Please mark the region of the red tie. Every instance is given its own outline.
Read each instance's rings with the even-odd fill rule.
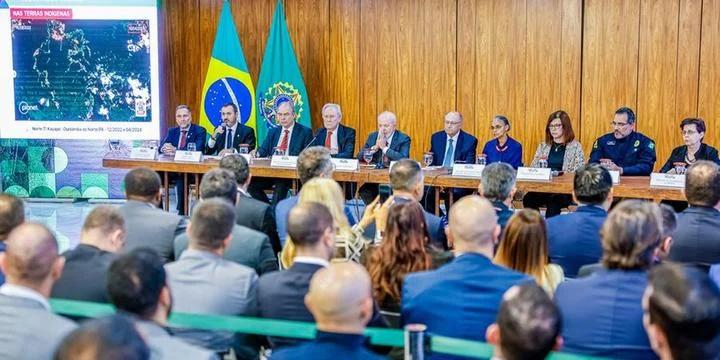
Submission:
[[[286,151],[288,147],[288,142],[289,132],[288,130],[284,130],[283,133],[283,135],[279,148],[281,151],[286,152]]]
[[[187,132],[188,131],[185,130],[181,131],[181,134],[179,142],[178,149],[182,150],[185,146],[187,136]]]
[[[331,140],[333,132],[330,130],[328,130],[326,137],[324,146],[326,147],[324,148],[330,149],[331,147]]]

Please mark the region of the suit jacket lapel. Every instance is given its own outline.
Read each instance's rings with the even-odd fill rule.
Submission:
[[[299,123],[296,123],[293,128],[291,135],[290,143],[288,149],[288,153],[292,153],[299,152],[301,148],[302,147],[298,147],[298,143],[301,146],[305,146],[300,141],[298,133],[300,132]]]
[[[317,136],[317,145],[322,146],[324,146],[326,138],[327,138],[327,129],[325,128],[323,128],[319,130]]]
[[[454,158],[453,161],[457,161],[459,153],[462,151],[462,146],[464,138],[464,132],[461,130],[458,135],[457,143],[455,145],[455,149],[453,153]]]

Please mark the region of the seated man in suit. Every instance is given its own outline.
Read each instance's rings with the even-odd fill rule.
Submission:
[[[364,330],[373,313],[373,301],[371,293],[371,283],[369,275],[363,267],[353,262],[333,264],[326,268],[318,271],[312,278],[305,301],[307,307],[313,315],[316,321],[318,331],[315,340],[295,347],[274,351],[270,359],[327,360],[341,359],[374,360],[386,359],[384,357],[373,353],[364,347],[365,339]]]
[[[711,161],[699,160],[689,167],[686,174],[685,195],[690,206],[678,215],[678,221],[677,228],[673,235],[673,245],[670,251],[669,260],[677,262],[698,264],[707,266],[720,263],[720,167]]]
[[[5,242],[10,232],[25,221],[24,214],[24,206],[22,200],[10,194],[4,193],[0,193],[0,255],[4,252],[6,247]],[[0,286],[5,282],[4,270],[0,269]]]
[[[707,274],[695,268],[682,266],[677,264],[662,264],[650,271],[648,286],[643,297],[644,325],[655,353],[662,359],[716,359],[720,351],[720,291]]]
[[[243,145],[247,146],[249,151],[254,150],[256,145],[256,139],[254,130],[238,121],[238,108],[236,104],[231,102],[224,105],[221,109],[221,116],[222,122],[215,130],[208,141],[205,150],[205,154],[212,155],[223,155],[229,152],[238,152]]]
[[[166,329],[168,316],[172,308],[173,302],[170,289],[167,284],[166,274],[163,261],[155,252],[146,248],[139,248],[121,256],[110,266],[108,273],[108,295],[116,309],[125,313],[134,315],[136,325],[145,336],[153,354],[158,354],[159,359],[216,359],[215,354],[207,350],[191,345],[173,337]]]
[[[489,343],[495,345],[493,359],[545,359],[552,349],[556,350],[562,346],[562,340],[560,333],[562,323],[560,311],[546,292],[534,283],[529,283],[512,287],[504,295],[498,313],[496,322],[487,328],[486,335]]]
[[[129,360],[143,360],[155,358],[156,354],[152,353],[141,333],[127,316],[120,314],[116,314],[105,317],[85,321],[76,329],[63,339],[53,359],[58,360],[118,359]]]
[[[75,249],[67,251],[61,255],[66,259],[62,276],[54,283],[51,296],[55,298],[94,302],[109,302],[107,295],[107,271],[112,261],[116,259],[116,253],[121,250],[125,242],[125,222],[119,211],[114,207],[101,205],[94,208],[86,217],[80,235],[80,242]]]
[[[318,130],[310,146],[323,146],[329,150],[332,157],[351,159],[354,155],[356,134],[355,129],[345,126],[341,124],[342,114],[340,105],[332,103],[328,103],[323,106],[322,111],[323,123],[324,127]]]
[[[475,196],[467,196],[456,202],[450,210],[449,225],[449,239],[458,254],[453,261],[436,270],[409,274],[405,278],[402,290],[402,319],[404,324],[426,324],[428,332],[438,335],[481,341],[485,341],[484,330],[494,322],[504,293],[514,285],[532,281],[531,277],[492,263],[493,251],[501,230],[497,223],[497,216],[492,205],[488,200]]]
[[[368,164],[375,164],[379,167],[387,167],[391,161],[409,158],[411,142],[411,137],[396,129],[397,125],[397,119],[395,114],[388,111],[384,111],[377,116],[378,130],[370,134],[367,139],[364,146],[359,151],[358,158],[364,161],[364,154],[367,150],[372,154],[372,158]],[[378,184],[365,184],[359,190],[360,196],[366,204],[370,204],[378,195]]]
[[[224,250],[223,258],[253,268],[258,275],[278,270],[278,261],[266,235],[258,231],[236,224],[232,228],[232,238],[228,248]],[[228,170],[216,168],[204,174],[199,188],[201,201],[213,198],[219,198],[225,200],[234,205],[238,198],[237,186],[234,175]],[[175,240],[175,257],[179,259],[188,246],[188,234],[181,234]]]
[[[498,217],[497,221],[501,228],[503,229],[514,212],[512,208],[512,202],[517,190],[515,186],[516,182],[516,172],[508,163],[493,163],[486,166],[483,170],[481,177],[481,182],[478,188],[478,193],[492,203]]]
[[[203,151],[207,135],[205,129],[198,125],[192,124],[192,116],[189,106],[185,105],[180,105],[176,107],[175,116],[177,127],[170,128],[160,147],[159,151],[164,154],[170,156],[174,156],[177,150],[188,150],[188,144],[194,144],[195,151]],[[184,190],[184,177],[175,175],[172,177],[175,181],[177,198],[177,209],[179,213],[183,212],[185,195]]]
[[[186,219],[180,216],[166,212],[158,208],[161,201],[161,181],[159,175],[154,171],[148,168],[136,168],[127,173],[124,180],[127,202],[119,209],[125,221],[126,235],[126,242],[124,250],[129,251],[138,247],[149,247],[156,251],[167,262],[174,260],[173,245],[175,237],[184,232],[187,225]]]
[[[32,223],[25,223],[15,228],[9,235],[6,241],[6,251],[0,255],[0,266],[6,275],[6,283],[0,287],[0,337],[3,341],[0,345],[0,359],[51,359],[56,348],[64,336],[71,332],[77,326],[71,321],[52,313],[48,300],[54,281],[60,277],[65,260],[58,255],[57,241],[51,232],[43,225]]]
[[[573,199],[578,205],[577,210],[571,213],[557,216],[547,219],[547,225],[549,256],[552,263],[558,264],[562,267],[566,277],[575,278],[580,268],[584,265],[597,263],[602,255],[602,249],[599,230],[607,217],[607,212],[613,200],[612,189],[612,180],[608,170],[597,164],[590,164],[579,169],[574,173],[573,190]]]
[[[619,171],[621,175],[634,176],[648,176],[652,171],[656,158],[655,144],[653,140],[636,131],[636,116],[632,109],[624,106],[615,111],[615,116],[612,122],[613,131],[598,138],[594,143],[588,163],[598,163],[610,170]]]
[[[287,96],[279,96],[275,103],[276,115],[277,122],[279,126],[273,127],[269,130],[263,144],[258,148],[256,153],[258,157],[269,157],[274,155],[277,150],[285,155],[294,156],[298,156],[303,150],[309,146],[313,138],[311,129],[295,121],[297,116],[295,112],[295,106],[291,98]],[[286,198],[291,186],[291,181],[280,179],[256,179],[250,185],[249,191],[253,197],[262,201],[269,202],[264,190],[274,187],[272,204],[275,205],[280,201]]]
[[[279,253],[282,249],[276,226],[275,214],[270,204],[258,200],[254,198],[249,194],[248,189],[252,179],[249,165],[246,159],[241,156],[234,155],[223,157],[219,163],[219,167],[231,171],[235,175],[239,196],[236,206],[237,224],[263,233],[268,236],[271,245],[275,254]]]
[[[188,230],[189,240],[188,248],[177,261],[167,264],[165,268],[168,276],[168,282],[174,302],[173,311],[198,314],[235,316],[242,315],[253,316],[255,312],[257,275],[253,269],[222,258],[225,250],[229,248],[232,238],[232,230],[235,225],[235,209],[227,200],[215,198],[202,201],[195,207]],[[209,349],[215,352],[226,352],[233,349],[240,359],[253,359],[257,357],[257,349],[247,345],[242,336],[229,332],[186,329],[176,329],[174,334],[194,345]]]
[[[661,237],[661,216],[659,206],[653,203],[637,200],[625,200],[617,205],[609,214],[601,232],[604,253],[602,259],[604,268],[588,277],[562,283],[558,287],[555,294],[555,301],[563,315],[563,326],[564,350],[572,353],[616,359],[656,359],[643,326],[643,315],[641,300],[648,282],[647,271],[653,262],[653,257]]]

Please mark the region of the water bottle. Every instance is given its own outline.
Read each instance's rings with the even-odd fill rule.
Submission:
[[[547,158],[545,157],[541,157],[538,162],[538,167],[541,168],[547,168],[548,166]]]

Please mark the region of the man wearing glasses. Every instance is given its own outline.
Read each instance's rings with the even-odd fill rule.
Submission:
[[[652,171],[656,158],[655,144],[653,140],[635,130],[636,117],[632,109],[624,106],[615,111],[614,119],[611,123],[614,132],[603,135],[595,141],[588,163],[599,163],[609,171],[619,171],[621,175],[636,176],[648,176]]]

